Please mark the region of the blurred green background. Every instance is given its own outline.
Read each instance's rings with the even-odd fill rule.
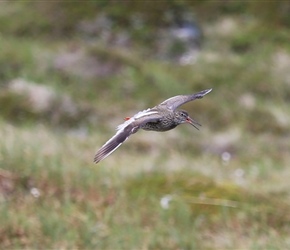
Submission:
[[[0,1],[0,249],[251,249],[286,249],[290,247],[290,165],[290,113],[289,109],[290,91],[290,3],[286,1],[168,1]],[[140,131],[109,157],[97,165],[93,164],[94,152],[115,133],[115,127],[123,122],[123,118],[150,107],[174,95],[194,93],[209,88],[214,88],[204,99],[183,105],[191,116],[202,124],[200,131],[185,125],[165,133]]]

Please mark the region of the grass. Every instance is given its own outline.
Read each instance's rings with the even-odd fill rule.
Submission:
[[[124,48],[97,47],[73,37],[70,41],[60,39],[47,41],[45,37],[32,41],[24,36],[20,39],[9,32],[5,41],[5,53],[0,53],[0,63],[10,65],[1,69],[0,172],[0,247],[10,249],[187,249],[282,249],[290,247],[289,186],[289,118],[288,102],[289,92],[289,50],[285,30],[275,30],[268,40],[262,32],[255,34],[256,20],[244,21],[242,28],[226,35],[214,32],[209,23],[206,30],[207,42],[195,64],[183,66],[159,61],[152,56],[144,60],[137,50],[131,54]],[[124,117],[151,106],[173,95],[202,90],[210,87],[214,90],[203,99],[183,106],[202,126],[199,132],[185,125],[166,133],[139,131],[112,155],[97,165],[92,164],[93,154],[114,132],[115,128]],[[18,78],[52,88],[57,95],[59,104],[68,97],[81,112],[74,120],[67,119],[65,111],[58,122],[53,122],[58,106],[53,104],[47,113],[32,113],[33,107],[27,95],[15,96],[8,91],[11,81]],[[93,57],[97,66],[105,65],[109,73],[90,77],[68,67],[56,67],[55,61],[61,59],[64,54],[73,54],[79,50],[85,50],[84,57],[76,58],[76,65],[85,69],[88,61]],[[232,22],[241,23],[237,16]]]

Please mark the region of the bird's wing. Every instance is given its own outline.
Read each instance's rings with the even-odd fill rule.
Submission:
[[[196,99],[200,99],[211,91],[213,89],[209,89],[190,95],[180,95],[172,97],[164,101],[160,104],[157,106],[162,106],[166,108],[171,110],[175,110],[178,107],[190,101],[192,101]]]
[[[117,133],[100,148],[95,155],[94,160],[95,163],[97,163],[105,158],[115,151],[118,147],[122,145],[122,143],[126,141],[130,135],[137,132],[142,125],[148,122],[155,122],[159,120],[161,118],[157,111],[158,110],[151,109],[147,109],[136,114],[128,120],[126,121],[122,124],[117,127]]]

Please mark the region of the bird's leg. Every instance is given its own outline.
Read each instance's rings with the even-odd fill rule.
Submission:
[[[125,117],[124,120],[126,121],[130,119],[130,117]]]

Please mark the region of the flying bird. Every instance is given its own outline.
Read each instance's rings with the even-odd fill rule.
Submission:
[[[162,132],[170,130],[181,124],[185,123],[189,123],[197,129],[201,125],[190,117],[186,111],[176,109],[180,106],[186,103],[194,100],[203,98],[207,94],[213,89],[208,89],[197,93],[189,95],[180,95],[172,97],[164,101],[158,105],[152,108],[147,109],[139,112],[133,116],[129,118],[125,118],[125,122],[117,127],[117,131],[115,135],[104,144],[96,153],[94,158],[94,162],[97,163],[104,159],[112,153],[127,140],[129,136],[135,133],[140,129],[151,131],[155,131]]]

